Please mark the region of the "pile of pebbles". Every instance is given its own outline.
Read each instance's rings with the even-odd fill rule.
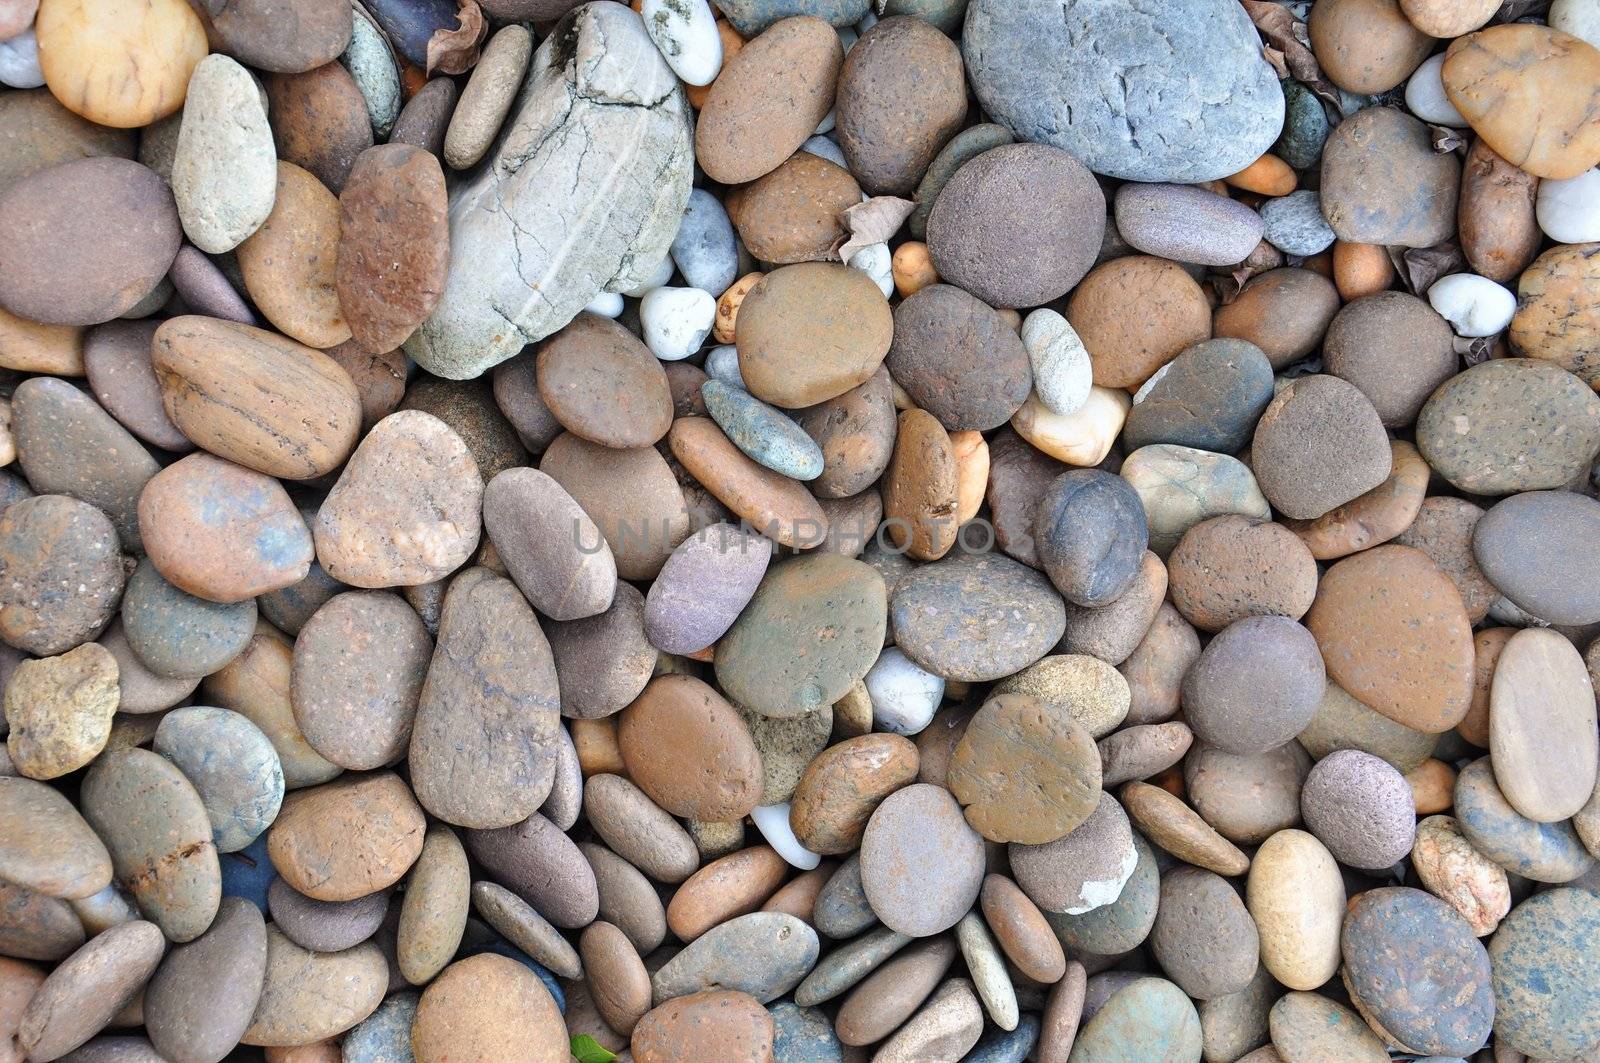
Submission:
[[[638,0],[0,0],[0,1063],[606,1063],[1504,1063],[1600,1061],[1600,811],[1595,687],[1600,674],[1600,0]]]

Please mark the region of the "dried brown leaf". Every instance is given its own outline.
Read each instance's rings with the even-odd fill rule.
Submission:
[[[886,241],[893,237],[917,206],[913,201],[891,196],[877,196],[847,208],[841,214],[841,219],[849,235],[835,251],[842,261],[848,261],[851,255],[865,247]]]
[[[458,0],[458,26],[453,29],[437,29],[428,42],[426,52],[426,72],[430,77],[437,73],[453,75],[463,74],[472,68],[479,59],[481,46],[488,34],[488,23],[475,0]]]
[[[1437,279],[1448,274],[1465,271],[1469,268],[1464,255],[1455,241],[1446,241],[1428,248],[1411,248],[1389,247],[1387,252],[1404,286],[1414,295],[1423,296]]]
[[[1240,0],[1255,26],[1268,43],[1267,61],[1277,67],[1270,54],[1271,49],[1279,50],[1284,65],[1279,69],[1303,84],[1330,108],[1330,120],[1336,122],[1340,116],[1340,99],[1338,89],[1324,78],[1309,44],[1309,34],[1305,25],[1286,8],[1269,0]]]

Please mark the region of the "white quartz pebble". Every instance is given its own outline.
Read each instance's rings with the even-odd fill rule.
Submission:
[[[1583,243],[1600,241],[1600,166],[1570,179],[1546,179],[1539,182],[1536,205],[1536,215],[1539,226],[1552,240],[1562,243]]]
[[[646,344],[657,358],[666,361],[682,360],[698,352],[702,343],[713,327],[716,311],[716,301],[709,293],[697,288],[657,287],[643,297],[640,308],[640,318]]]
[[[1516,310],[1516,298],[1506,287],[1481,276],[1465,272],[1447,276],[1435,282],[1428,290],[1428,300],[1436,312],[1450,321],[1457,334],[1464,337],[1482,337],[1496,335],[1508,326]]]
[[[1023,322],[1021,336],[1032,367],[1035,391],[1041,403],[1052,412],[1063,416],[1075,413],[1088,401],[1093,383],[1091,358],[1076,331],[1062,315],[1046,307],[1031,312]]]
[[[881,290],[886,298],[894,293],[894,284],[892,270],[892,254],[886,242],[881,242],[861,248],[852,254],[847,264],[867,274]]]
[[[617,293],[601,292],[584,308],[587,312],[613,319],[620,315],[624,307],[623,295]]]
[[[873,709],[874,729],[904,735],[914,735],[926,728],[931,721],[942,699],[945,686],[945,679],[919,667],[898,648],[890,647],[883,651],[864,679]]]
[[[1440,71],[1446,55],[1442,52],[1423,62],[1408,81],[1405,90],[1405,102],[1415,116],[1427,122],[1454,128],[1466,128],[1468,124],[1446,95]]]
[[[757,828],[771,847],[790,864],[800,870],[812,870],[820,864],[820,856],[804,847],[798,840],[790,824],[790,803],[784,803],[757,807],[752,810],[751,816]]]
[[[702,86],[710,84],[720,71],[723,61],[723,50],[714,15],[707,0],[642,0],[641,13],[646,30],[671,69],[687,85]]]
[[[34,30],[30,28],[17,36],[0,42],[0,84],[17,89],[30,89],[40,87],[46,83],[40,66],[37,42]]]
[[[1555,0],[1548,12],[1548,25],[1582,39],[1600,49],[1600,0]]]

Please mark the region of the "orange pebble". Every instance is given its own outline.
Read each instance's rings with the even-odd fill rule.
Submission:
[[[1430,758],[1404,776],[1412,791],[1416,813],[1422,816],[1443,812],[1452,806],[1456,774],[1449,765],[1438,759]]]
[[[574,719],[567,721],[579,761],[582,775],[587,778],[593,775],[605,773],[627,775],[617,739],[617,721],[615,716],[598,719]]]
[[[264,1052],[267,1063],[340,1063],[341,1053],[338,1043],[330,1039],[310,1044],[288,1047],[267,1047]]]
[[[1390,287],[1396,276],[1393,264],[1382,245],[1336,241],[1332,248],[1333,278],[1340,295],[1347,302],[1386,290]]]
[[[892,259],[892,272],[896,289],[902,297],[908,297],[921,289],[939,281],[938,275],[932,263],[927,244],[920,241],[907,241],[895,250]]]
[[[1330,252],[1325,251],[1306,258],[1302,262],[1302,267],[1308,269],[1330,280],[1334,279],[1335,266]]]
[[[725,20],[718,20],[716,24],[722,45],[724,68],[742,48],[746,42]],[[715,82],[704,86],[685,86],[687,97],[696,111],[703,107]]]
[[[957,485],[957,524],[963,524],[976,516],[984,500],[990,467],[989,448],[980,431],[964,430],[950,433],[950,440],[956,463]]]
[[[720,343],[726,344],[735,342],[737,314],[740,306],[751,289],[764,277],[763,273],[753,272],[738,279],[722,295],[718,300],[713,329],[715,339]]]
[[[427,73],[421,68],[402,60],[399,64],[401,76],[402,95],[405,101],[409,101],[429,80]]]
[[[1269,196],[1282,196],[1294,191],[1297,186],[1297,178],[1293,169],[1281,159],[1269,153],[1263,155],[1244,169],[1224,179],[1228,185]]]

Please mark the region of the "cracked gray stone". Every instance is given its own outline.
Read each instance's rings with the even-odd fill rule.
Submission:
[[[1193,183],[1224,177],[1244,168],[1272,146],[1283,125],[1284,98],[1273,71],[1262,56],[1262,44],[1244,9],[1233,0],[971,0],[962,43],[968,74],[984,110],[1022,139],[1054,145],[1074,155],[1095,173],[1133,181]]]
[[[501,138],[487,162],[455,186],[450,197],[451,262],[443,293],[433,314],[404,345],[408,354],[428,372],[455,380],[475,377],[564,326],[602,291],[622,291],[640,284],[668,251],[689,198],[693,169],[691,110],[684,93],[636,14],[618,3],[589,3],[568,14],[538,49]]]

